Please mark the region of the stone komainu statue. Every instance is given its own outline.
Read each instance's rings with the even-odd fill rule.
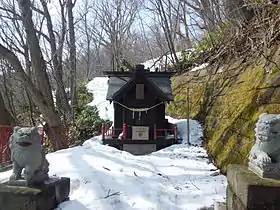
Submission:
[[[280,114],[269,114],[263,113],[265,114],[260,115],[255,130],[255,135],[256,139],[255,143],[250,152],[249,159],[249,163],[253,164],[258,167],[264,171],[271,171],[276,169],[275,164],[280,164]]]
[[[13,181],[22,179],[21,174],[24,168],[24,176],[26,183],[26,185],[30,185],[43,182],[49,178],[48,174],[49,168],[49,163],[45,157],[45,152],[44,148],[41,144],[41,137],[38,132],[38,129],[35,127],[29,128],[31,127],[15,127],[12,135],[10,139],[11,159],[13,163],[13,173],[10,178],[10,181]]]

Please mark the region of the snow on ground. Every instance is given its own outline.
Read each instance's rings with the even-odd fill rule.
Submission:
[[[170,54],[159,57],[149,60],[142,63],[145,67],[150,69],[150,71],[155,71],[155,68],[158,68],[160,72],[161,71],[164,71],[167,64],[168,65],[172,65],[171,59],[172,61],[172,55]],[[209,64],[210,63],[204,63],[191,69],[190,72],[195,72],[202,69],[206,68]],[[186,49],[185,52],[187,56],[190,56],[193,51],[195,51],[194,47],[189,49]],[[179,60],[183,59],[182,58],[182,53],[180,52],[176,52],[176,55]]]
[[[179,136],[183,138],[182,144],[177,144],[145,156],[135,156],[129,153],[101,144],[101,137],[97,136],[87,141],[81,146],[67,149],[48,154],[47,158],[50,163],[50,175],[63,176],[71,177],[71,185],[70,200],[59,205],[59,210],[128,210],[134,209],[153,210],[195,210],[201,207],[213,205],[215,201],[222,201],[225,199],[227,182],[224,175],[212,176],[214,171],[219,171],[209,160],[206,151],[200,146],[192,146],[202,144],[202,129],[197,121],[190,120],[190,140],[191,146],[186,144],[186,119],[177,120],[167,116],[169,122],[178,124]],[[94,95],[94,100],[90,105],[97,105],[100,111],[100,115],[112,120],[112,116],[113,110],[105,100],[107,88],[107,78],[99,77],[88,83],[88,88]],[[6,181],[10,175],[11,171],[0,173],[0,182]]]
[[[224,199],[225,195],[226,180],[224,176],[210,176],[216,168],[212,164],[208,162],[208,157],[204,149],[200,147],[188,146],[184,144],[178,145],[174,145],[146,156],[134,156],[129,153],[110,147],[102,145],[96,142],[100,137],[96,137],[85,142],[83,146],[57,152],[47,155],[51,165],[50,170],[52,174],[71,177],[71,201],[61,204],[60,208],[64,210],[85,209],[103,209],[101,210],[120,209],[124,210],[133,209],[163,209],[170,210],[183,209],[194,210],[204,206],[211,206],[215,200],[219,201]],[[199,130],[195,126],[191,126],[192,136]],[[191,125],[196,124],[196,121],[191,121]],[[192,137],[192,142],[198,140]],[[61,164],[57,163],[57,159],[61,161]]]
[[[204,206],[211,206],[214,202],[223,200],[225,196],[226,179],[223,175],[215,176],[210,176],[216,169],[214,165],[209,162],[206,152],[202,147],[189,146],[185,144],[174,145],[146,156],[134,156],[129,153],[107,146],[100,144],[100,137],[96,137],[87,141],[81,146],[55,152],[47,155],[50,165],[50,175],[66,176],[71,178],[71,188],[70,201],[61,204],[58,209],[69,210],[91,210],[95,209],[106,210],[125,210],[136,209],[175,210],[179,209],[194,210]],[[202,131],[199,125],[196,121],[190,120],[190,137],[191,143],[198,143],[202,136]],[[11,172],[0,173],[0,180],[5,181]],[[184,124],[185,120],[179,120],[178,124]],[[184,134],[184,133],[179,125],[179,133]]]
[[[194,72],[205,68],[210,64],[208,63],[204,63],[200,65],[191,69],[190,72]]]

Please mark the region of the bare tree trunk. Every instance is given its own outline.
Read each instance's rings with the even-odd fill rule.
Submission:
[[[171,53],[171,55],[173,62],[175,65],[179,63],[179,60],[176,54],[176,52],[173,39],[172,38],[172,34],[170,29],[170,25],[168,23],[168,18],[167,18],[163,4],[161,0],[157,0],[156,2],[158,11],[161,18],[163,30],[165,31],[164,35],[165,34],[169,49]]]
[[[19,8],[21,13],[23,25],[26,35],[27,45],[30,51],[30,54],[32,69],[35,73],[36,85],[33,84],[31,78],[25,73],[17,56],[11,51],[2,45],[0,43],[0,58],[6,59],[14,69],[17,77],[21,79],[23,86],[25,86],[35,104],[44,117],[49,128],[54,131],[53,133],[54,135],[49,136],[55,150],[69,147],[68,146],[68,140],[66,137],[66,130],[61,121],[60,117],[55,109],[52,95],[50,82],[47,73],[46,68],[46,64],[43,57],[34,25],[32,18],[31,4],[30,0],[18,0]],[[55,135],[58,138],[54,138]]]
[[[8,79],[10,75],[9,73],[10,67],[4,60],[5,64],[7,71],[6,70],[2,70],[3,75],[3,86],[4,88],[3,93],[4,97],[6,97],[8,105],[6,107],[8,106],[8,109],[10,113],[13,118],[15,123],[17,123],[16,113],[13,101],[13,94],[9,87],[10,87],[10,83]]]
[[[58,126],[52,127],[49,126],[49,124],[45,124],[44,126],[44,130],[46,133],[49,139],[51,140],[51,145],[56,152],[57,148],[63,149],[61,148],[66,148],[65,144],[66,143],[60,140],[63,139],[68,139],[67,133],[65,132],[65,128],[62,124]]]
[[[192,48],[192,43],[190,37],[188,23],[187,18],[186,14],[187,15],[186,7],[187,7],[184,1],[181,2],[182,8],[182,20],[185,30],[186,47],[188,49]]]
[[[248,23],[248,21],[252,19],[254,15],[254,13],[252,9],[250,9],[246,6],[245,5],[245,1],[243,0],[237,0],[233,1],[229,0],[225,0],[225,9],[226,17],[235,27],[240,28]]]
[[[13,125],[15,124],[15,120],[14,119],[7,109],[6,108],[2,95],[1,91],[0,94],[0,115],[1,113],[0,121],[0,125]]]
[[[49,40],[51,49],[52,61],[55,74],[55,79],[57,86],[57,92],[56,92],[58,100],[57,99],[57,104],[58,110],[63,111],[64,119],[70,112],[70,108],[65,90],[65,85],[64,87],[63,79],[62,60],[58,60],[58,53],[56,45],[56,39],[54,34],[52,22],[51,17],[48,10],[47,3],[45,0],[40,0],[43,7],[45,17],[46,17],[49,36]]]
[[[88,24],[87,11],[86,14],[84,16],[84,23],[86,38],[87,51],[86,54],[86,76],[88,80],[90,78],[89,74],[90,76],[90,62],[91,64],[90,57],[90,49],[91,39],[89,33]],[[88,6],[88,0],[85,0],[85,7],[87,10]]]
[[[30,50],[31,62],[32,68],[35,73],[36,79],[36,86],[39,90],[45,99],[46,100],[48,100],[48,103],[53,104],[53,100],[49,78],[46,71],[46,66],[40,47],[38,39],[36,35],[36,31],[34,28],[34,24],[32,18],[31,4],[30,0],[18,0],[22,18],[23,25],[26,33],[27,43],[28,47]]]
[[[76,80],[76,48],[75,37],[74,24],[73,9],[74,5],[72,1],[73,0],[68,0],[67,8],[68,10],[68,19],[69,35],[70,55],[70,63],[71,87],[71,102],[72,116],[73,121],[75,117],[75,110],[77,105]]]
[[[213,8],[211,5],[210,0],[200,0],[201,2],[201,15],[204,22],[206,26],[208,31],[211,32],[215,31],[217,29],[216,20],[215,22],[215,17],[214,13]]]
[[[44,98],[42,94],[35,86],[32,82],[30,78],[24,71],[19,60],[14,53],[2,45],[0,43],[0,58],[6,59],[8,61],[15,71],[16,76],[21,80],[23,86],[25,86],[32,99],[37,107],[44,117],[48,126],[49,126],[49,130],[53,131],[58,137],[53,139],[53,135],[49,137],[54,149],[56,150],[66,148],[68,147],[68,139],[66,138],[59,138],[65,136],[66,132],[66,130],[62,123],[58,114],[55,110],[54,105],[52,104]],[[56,145],[61,145],[61,147],[56,147]],[[59,143],[55,142],[59,140]]]

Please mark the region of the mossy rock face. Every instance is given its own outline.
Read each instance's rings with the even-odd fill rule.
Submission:
[[[185,78],[191,79],[193,76],[181,76],[173,78],[173,85],[175,102],[170,104],[168,108],[170,116],[186,118],[186,87],[190,88],[189,94],[190,104],[190,117],[200,121],[204,126],[204,134],[206,142],[206,147],[210,155],[214,160],[218,167],[225,173],[228,165],[232,163],[247,164],[249,152],[254,143],[254,128],[260,114],[265,113],[280,113],[280,69],[274,68],[273,73],[266,73],[264,69],[264,59],[253,59],[245,63],[234,61],[232,65],[227,64],[225,68],[219,67],[225,71],[216,75],[211,74],[184,83]],[[208,66],[208,71],[213,73],[213,69],[217,69],[217,66]],[[277,63],[279,63],[280,57],[279,55]]]

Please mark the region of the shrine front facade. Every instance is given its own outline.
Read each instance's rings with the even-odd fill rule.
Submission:
[[[157,150],[178,142],[177,128],[176,125],[170,124],[165,118],[166,103],[173,101],[173,98],[170,79],[173,74],[172,72],[151,72],[145,69],[143,65],[137,65],[135,69],[127,72],[118,71],[104,72],[109,77],[108,84],[108,89],[106,99],[113,103],[114,107],[114,120],[113,125],[109,128],[102,127],[102,137],[103,143],[113,146],[119,149],[124,149],[124,145],[131,144],[140,145],[147,144],[154,145],[156,151]]]

